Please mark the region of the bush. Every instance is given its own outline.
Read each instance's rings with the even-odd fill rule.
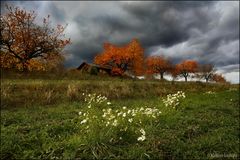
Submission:
[[[95,67],[91,67],[90,74],[93,75],[97,75],[98,73],[98,69]]]

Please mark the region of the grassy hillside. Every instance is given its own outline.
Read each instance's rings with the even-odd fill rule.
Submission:
[[[86,80],[68,80],[20,79],[16,80],[10,79],[2,79],[1,90],[1,159],[22,158],[30,159],[35,158],[71,158],[90,159],[94,158],[101,159],[107,158],[122,159],[157,159],[200,158],[202,159],[227,156],[236,159],[239,154],[239,86],[214,84],[196,83],[147,81],[119,79]],[[174,107],[172,105],[166,106],[164,103],[168,94],[178,93],[176,91],[184,91],[186,97],[179,98],[179,104]]]
[[[180,90],[188,92],[197,93],[201,93],[209,91],[222,91],[231,88],[235,88],[237,87],[227,84],[209,84],[198,82],[187,82],[189,83],[182,82],[156,81],[138,80],[111,78],[103,79],[105,78],[94,79],[91,76],[92,80],[69,80],[67,79],[63,80],[51,79],[53,80],[39,79],[2,79],[1,85],[2,93],[2,108],[7,108],[27,106],[40,105],[46,105],[59,104],[67,102],[81,102],[83,99],[82,93],[85,92],[92,93],[101,94],[111,99],[127,99],[149,97],[149,98],[159,96],[166,96],[167,94],[174,93]]]

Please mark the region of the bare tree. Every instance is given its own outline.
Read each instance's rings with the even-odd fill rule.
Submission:
[[[198,70],[199,74],[198,72],[198,77],[201,79],[205,79],[206,81],[207,82],[208,82],[212,79],[215,72],[214,65],[210,64],[203,64],[205,65],[200,65]]]

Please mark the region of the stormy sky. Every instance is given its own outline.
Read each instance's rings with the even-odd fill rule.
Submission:
[[[71,38],[72,44],[66,48],[66,60],[65,65],[68,67],[78,67],[82,61],[92,62],[94,56],[102,51],[104,42],[108,42],[120,45],[124,45],[134,38],[139,39],[145,50],[145,56],[152,55],[163,55],[171,58],[173,62],[178,63],[184,59],[191,59],[196,60],[200,63],[210,63],[214,64],[218,71],[224,75],[228,81],[235,83],[239,83],[239,1],[203,1],[196,2],[184,1],[180,2],[172,1],[149,1],[145,2],[131,1],[120,1],[116,2],[108,1],[103,2],[101,1],[40,1],[16,1],[11,3],[29,10],[35,10],[38,14],[39,19],[45,17],[50,13],[51,17],[52,25],[59,24],[68,24],[66,31],[66,36]],[[4,12],[3,5],[1,5],[2,12]]]

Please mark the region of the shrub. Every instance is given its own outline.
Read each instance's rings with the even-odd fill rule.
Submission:
[[[67,97],[71,100],[76,100],[77,98],[77,89],[75,85],[73,85],[69,84],[67,90]]]

